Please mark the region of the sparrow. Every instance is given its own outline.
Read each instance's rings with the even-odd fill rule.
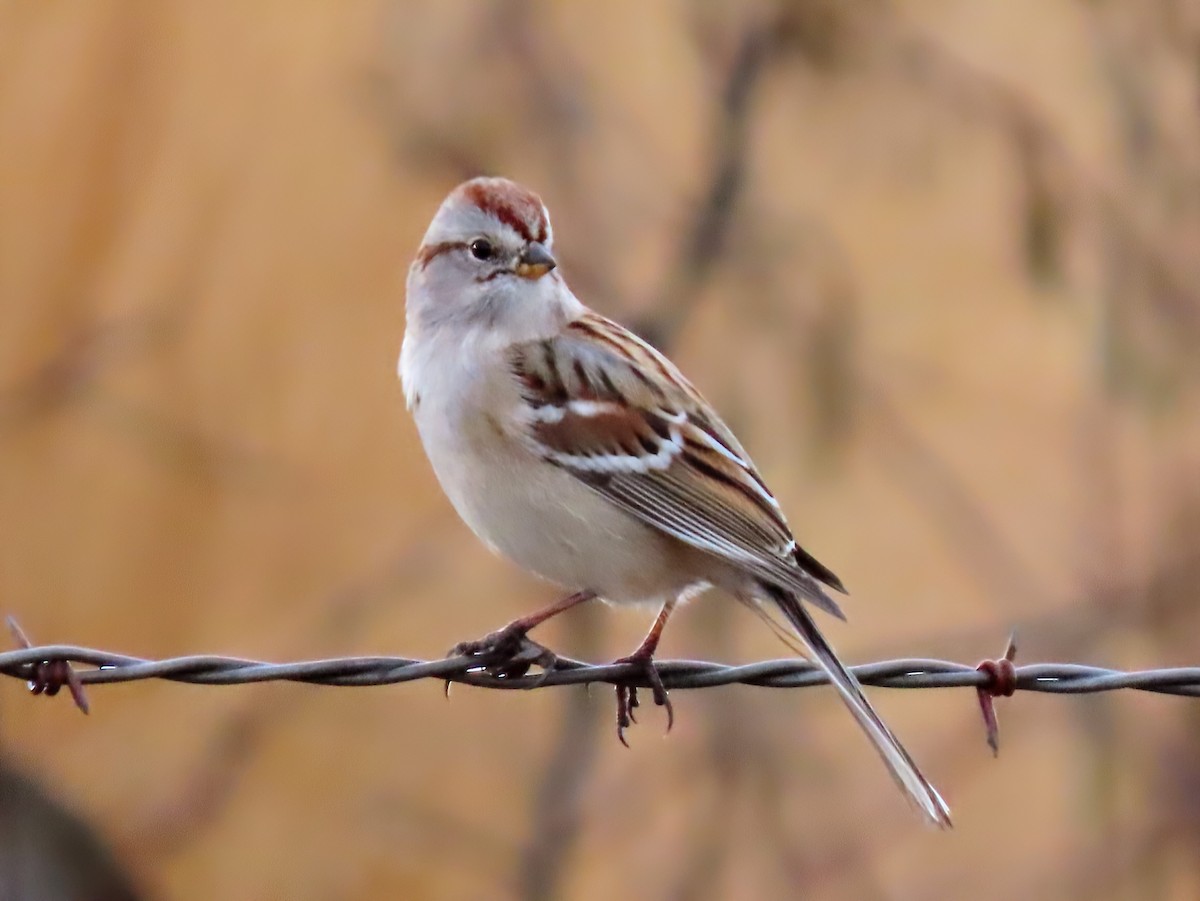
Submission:
[[[462,649],[491,653],[517,647],[531,628],[592,597],[620,604],[657,604],[658,616],[638,649],[620,661],[642,667],[657,702],[671,708],[652,660],[666,623],[676,605],[713,586],[784,630],[821,666],[900,787],[932,823],[950,826],[949,808],[869,702],[855,679],[820,632],[806,605],[845,619],[829,590],[846,593],[839,577],[797,544],[778,503],[741,444],[708,402],[666,357],[627,329],[583,305],[568,287],[555,261],[549,212],[536,193],[505,178],[480,177],[456,186],[437,210],[409,269],[406,286],[406,325],[398,367],[405,397],[436,478],[460,517],[490,549],[572,593]],[[617,688],[618,735],[622,741],[637,701],[633,689]]]

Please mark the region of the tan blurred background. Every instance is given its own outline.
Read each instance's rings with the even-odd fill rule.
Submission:
[[[738,429],[810,549],[850,585],[849,624],[824,623],[850,660],[937,655],[968,662],[999,653],[1011,626],[1021,629],[1021,658],[1136,666],[1200,664],[1200,4],[1192,0],[782,0],[774,3],[218,2],[2,0],[0,27],[0,605],[35,637],[153,656],[208,652],[287,659],[380,652],[432,657],[550,599],[554,592],[486,554],[454,516],[427,467],[393,372],[403,326],[402,274],[439,199],[463,176],[502,172],[537,188],[552,210],[564,273],[584,300],[662,343]],[[0,895],[7,898],[453,899],[1193,899],[1200,896],[1200,705],[1127,693],[1086,698],[1025,695],[1001,704],[1003,754],[991,759],[970,690],[872,693],[956,812],[952,834],[923,829],[832,694],[741,688],[675,693],[676,730],[650,708],[624,750],[614,738],[609,690],[500,693],[423,684],[357,690],[278,685],[207,688],[152,682],[93,690],[91,718],[0,683]],[[758,621],[711,595],[675,617],[664,655],[750,661],[786,653]],[[601,661],[629,651],[648,615],[599,607],[570,613],[538,634],[560,651]]]

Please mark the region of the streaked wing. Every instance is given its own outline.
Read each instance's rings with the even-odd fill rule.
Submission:
[[[511,364],[528,407],[528,439],[535,451],[648,524],[691,545],[725,559],[768,582],[790,588],[835,615],[843,615],[818,582],[842,589],[835,575],[797,547],[779,506],[739,443],[694,388],[665,357],[620,326],[594,313],[569,324],[563,335],[514,347]]]

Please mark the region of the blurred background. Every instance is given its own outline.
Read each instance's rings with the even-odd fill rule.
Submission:
[[[1200,664],[1200,4],[1193,0],[756,0],[752,2],[140,2],[0,0],[0,599],[37,642],[72,642],[153,657],[205,652],[283,659],[387,653],[434,657],[554,598],[555,592],[488,554],[457,520],[428,468],[393,372],[403,329],[403,274],[439,201],[463,177],[502,172],[539,190],[552,211],[562,271],[585,302],[634,326],[670,353],[738,430],[810,550],[850,586],[849,624],[821,623],[850,661],[936,655],[969,663],[1000,654],[1010,627],[1021,630],[1020,659],[1145,667]],[[11,899],[755,899],[1193,899],[1200,896],[1200,704],[1133,694],[1001,700],[1002,755],[992,760],[971,690],[870,693],[955,811],[951,834],[924,829],[832,692],[737,688],[675,693],[676,729],[652,706],[621,748],[608,689],[500,693],[423,683],[358,690],[279,685],[203,688],[152,682],[93,689],[91,718],[0,683],[0,898]],[[662,655],[738,661],[784,656],[785,648],[749,613],[711,594],[674,617]],[[632,650],[652,614],[594,606],[550,622],[537,637],[566,654],[602,661]]]

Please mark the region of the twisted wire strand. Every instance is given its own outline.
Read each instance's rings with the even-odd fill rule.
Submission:
[[[520,690],[588,683],[649,687],[643,670],[631,664],[595,665],[561,656],[551,670],[533,675],[499,675],[485,671],[486,660],[476,656],[455,656],[434,660],[384,656],[336,658],[280,663],[210,655],[147,659],[71,645],[50,645],[0,652],[0,674],[29,682],[37,678],[37,667],[53,663],[77,664],[76,676],[81,684],[105,684],[158,679],[192,684],[225,685],[277,681],[339,686],[375,686],[430,679],[468,684],[481,688]],[[1012,684],[1015,690],[1067,694],[1093,693],[1127,689],[1191,697],[1200,697],[1200,666],[1127,671],[1070,663],[1034,663],[1014,667]],[[818,666],[796,657],[739,665],[693,660],[661,660],[656,666],[666,689],[697,689],[736,684],[781,688],[806,688],[829,682]],[[849,667],[863,684],[897,689],[990,688],[994,676],[971,665],[937,659],[907,658],[862,664]]]

